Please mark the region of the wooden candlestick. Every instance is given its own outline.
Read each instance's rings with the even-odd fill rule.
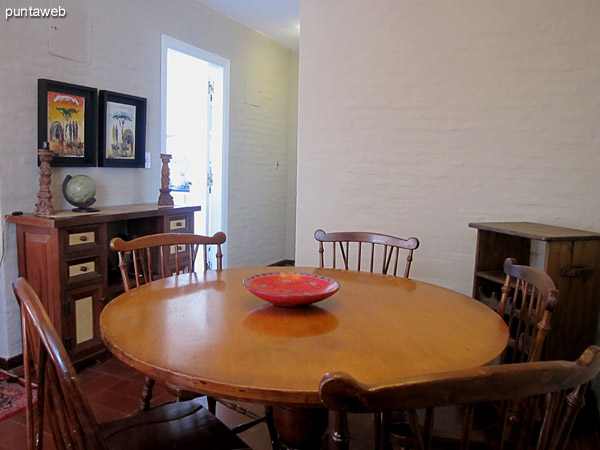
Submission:
[[[158,201],[158,205],[174,205],[174,200],[170,193],[171,192],[170,185],[170,173],[168,163],[172,159],[172,155],[168,154],[161,154],[160,157],[162,162],[161,177],[161,182],[160,195]]]
[[[37,150],[40,161],[39,175],[40,173],[39,185],[40,187],[37,196],[38,200],[36,204],[35,203],[34,215],[38,216],[53,215],[54,213],[54,209],[52,204],[51,181],[52,170],[51,169],[50,162],[53,158],[53,153],[46,148]]]

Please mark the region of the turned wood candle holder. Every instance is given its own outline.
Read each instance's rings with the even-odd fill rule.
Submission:
[[[170,185],[170,171],[168,166],[169,162],[172,158],[172,155],[168,154],[161,154],[160,157],[162,162],[161,177],[161,184],[160,193],[158,201],[158,205],[174,205],[174,200],[170,193],[171,192]]]
[[[36,204],[35,203],[34,215],[39,216],[54,215],[54,209],[52,204],[51,181],[52,170],[51,169],[50,162],[53,158],[53,153],[46,148],[37,150],[40,161],[40,165],[39,172],[40,176],[39,181],[39,191],[37,195],[38,200]]]

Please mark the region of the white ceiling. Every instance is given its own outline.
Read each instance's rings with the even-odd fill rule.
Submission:
[[[300,22],[300,0],[197,0],[200,2],[218,11],[227,16],[252,28],[291,49],[298,50],[299,46]]]

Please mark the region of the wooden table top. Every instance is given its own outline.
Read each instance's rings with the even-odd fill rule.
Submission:
[[[492,361],[504,350],[508,340],[508,330],[502,319],[493,311],[474,299],[450,290],[423,282],[364,272],[327,269],[290,267],[254,267],[182,275],[153,282],[120,295],[106,306],[100,316],[100,326],[104,343],[118,358],[154,378],[217,397],[273,404],[319,405],[318,382],[327,371],[346,371],[365,383],[386,382],[405,376],[482,366]],[[242,281],[246,276],[273,271],[315,273],[334,279],[340,284],[340,290],[331,297],[313,305],[296,308],[277,307],[260,299],[243,288]]]

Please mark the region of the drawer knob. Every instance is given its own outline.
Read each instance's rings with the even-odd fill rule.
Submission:
[[[176,226],[179,227],[181,227],[183,225],[182,222],[176,222]]]
[[[81,272],[85,272],[89,269],[84,265],[82,266],[80,266],[80,270]]]
[[[79,237],[80,241],[85,242],[87,241],[87,236],[83,235]]]

